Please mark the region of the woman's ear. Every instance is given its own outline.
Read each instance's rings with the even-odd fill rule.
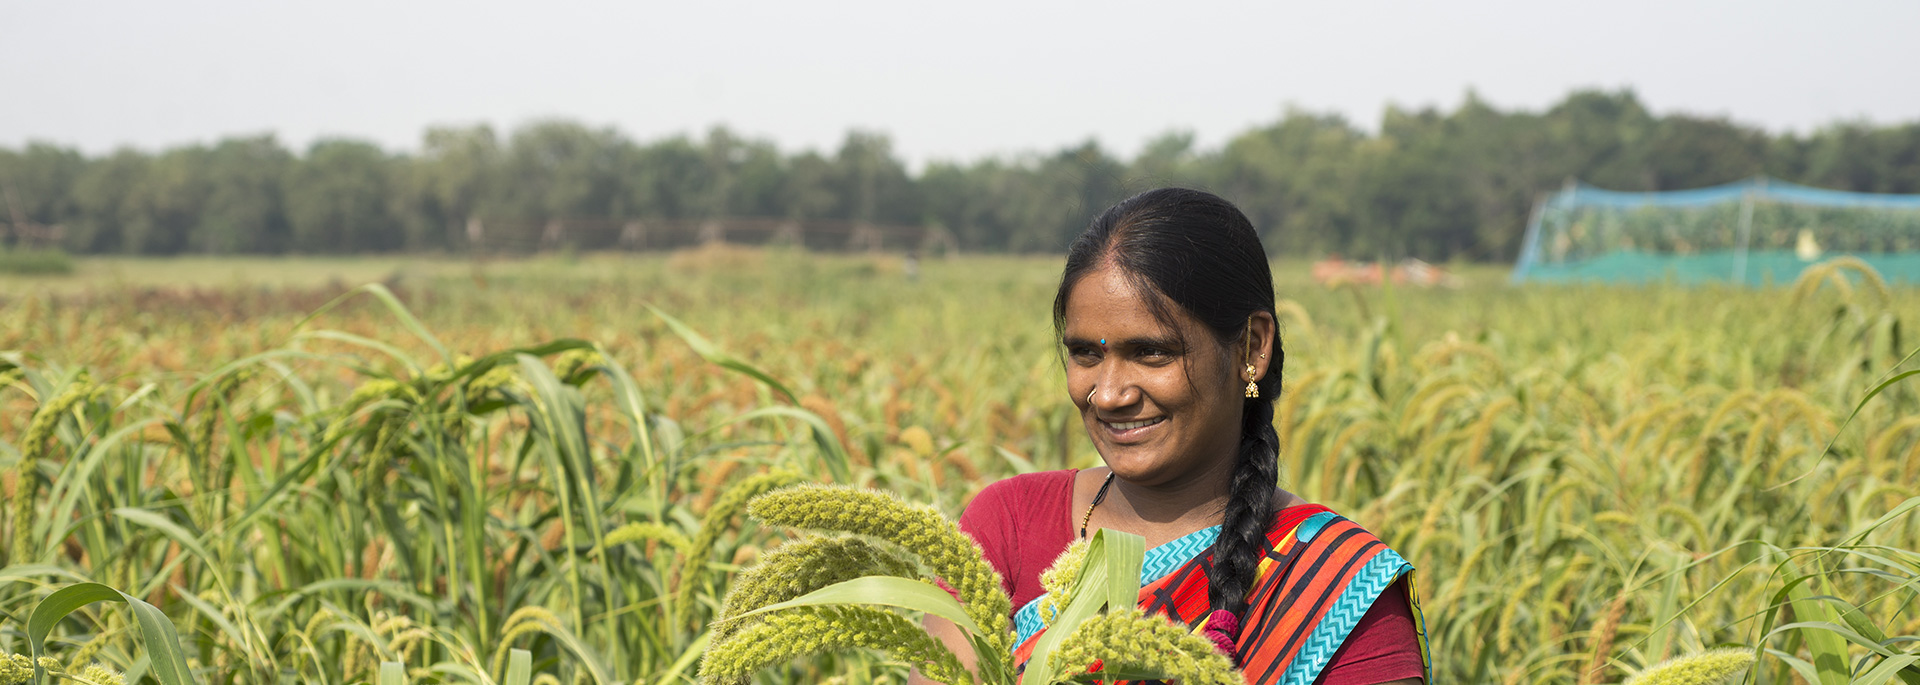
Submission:
[[[1254,365],[1256,379],[1264,379],[1275,360],[1273,356],[1277,323],[1272,313],[1263,311],[1252,314],[1251,321],[1252,344],[1250,357],[1244,364]]]

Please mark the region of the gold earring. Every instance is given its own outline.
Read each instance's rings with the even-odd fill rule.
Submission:
[[[1247,341],[1247,353],[1245,359],[1247,360],[1246,371],[1248,382],[1244,392],[1246,398],[1259,398],[1259,391],[1255,383],[1256,369],[1255,365],[1251,362],[1253,342],[1252,337],[1252,322],[1250,317],[1248,320],[1246,337]]]

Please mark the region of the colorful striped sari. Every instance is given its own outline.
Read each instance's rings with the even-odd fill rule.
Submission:
[[[1403,576],[1413,615],[1422,658],[1431,678],[1425,626],[1414,591],[1412,566],[1373,535],[1321,505],[1301,505],[1281,510],[1268,536],[1270,551],[1260,564],[1237,639],[1236,656],[1249,684],[1310,685],[1376,599]],[[1145,613],[1165,615],[1198,631],[1210,611],[1206,570],[1211,563],[1208,551],[1221,530],[1216,525],[1147,551],[1138,602]],[[1015,659],[1022,670],[1045,627],[1037,609],[1044,596],[1020,608],[1013,617],[1017,635]]]

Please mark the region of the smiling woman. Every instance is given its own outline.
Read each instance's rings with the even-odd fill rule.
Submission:
[[[1149,545],[1138,595],[1140,608],[1207,636],[1242,669],[1248,683],[1365,685],[1424,682],[1428,674],[1425,635],[1413,588],[1411,564],[1358,525],[1277,487],[1278,439],[1271,425],[1284,356],[1274,314],[1274,293],[1266,253],[1245,214],[1218,196],[1193,190],[1161,189],[1134,196],[1100,214],[1072,245],[1054,305],[1069,393],[1105,467],[1026,474],[989,485],[968,505],[959,525],[980,544],[1013,598],[1018,660],[1023,663],[1047,626],[1040,575],[1076,538],[1105,527],[1143,536]],[[928,629],[951,634],[934,619]]]

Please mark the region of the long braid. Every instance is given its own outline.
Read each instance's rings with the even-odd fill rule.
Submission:
[[[1247,399],[1244,406],[1239,451],[1231,477],[1222,530],[1213,547],[1213,562],[1209,570],[1209,603],[1214,610],[1225,610],[1237,615],[1245,613],[1247,596],[1267,547],[1267,534],[1275,513],[1274,493],[1278,478],[1278,436],[1272,425],[1274,399],[1279,395],[1284,353],[1276,330],[1273,342],[1274,362],[1256,386],[1260,388],[1260,397]]]

